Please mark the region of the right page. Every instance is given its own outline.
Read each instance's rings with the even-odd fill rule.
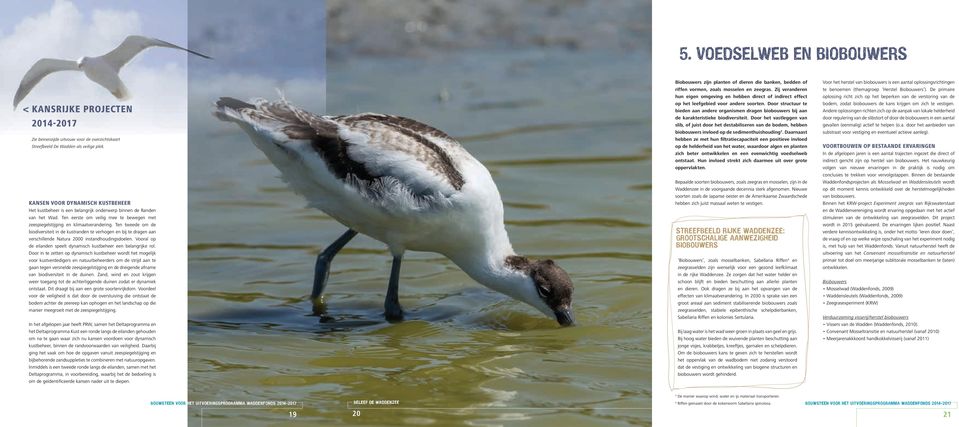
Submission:
[[[955,307],[958,266],[956,259],[956,82],[958,76],[954,3],[808,2],[773,8],[766,2],[656,2],[654,3],[653,78],[653,165],[654,373],[654,415],[659,425],[825,425],[846,426],[955,425],[957,340]]]

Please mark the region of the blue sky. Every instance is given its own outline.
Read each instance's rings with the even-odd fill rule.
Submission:
[[[161,39],[176,44],[183,45],[187,43],[187,0],[69,0],[80,12],[88,23],[94,10],[111,10],[127,12],[136,12],[140,20],[140,34]],[[51,10],[56,0],[40,0],[34,1],[19,0],[4,2],[4,14],[0,15],[0,39],[14,33],[16,26],[28,18],[47,13]],[[164,49],[153,49],[157,51],[137,59],[148,65],[160,64],[179,59],[185,61],[184,56]],[[99,55],[107,52],[78,52],[77,57],[84,55],[88,56]]]
[[[120,74],[139,100],[169,98],[167,106],[180,102],[183,96],[177,94],[189,63],[190,96],[203,111],[219,96],[275,98],[278,89],[318,112],[325,107],[325,2],[320,0],[194,0],[188,6],[186,0],[140,1],[101,0],[5,1],[5,13],[0,16],[0,96],[11,97],[26,70],[39,59],[45,57],[75,60],[82,56],[99,56],[109,51],[131,33],[157,38],[213,56],[215,60],[207,60],[172,49],[151,49],[137,56]],[[54,102],[84,99],[106,102],[114,101],[108,92],[73,73],[55,73],[45,79],[28,97],[27,102]]]
[[[150,20],[144,20],[143,27],[145,32],[156,33],[183,34],[187,24],[187,6],[185,0],[140,0],[136,1],[124,0],[73,0],[72,2],[82,11],[89,11],[98,9],[136,10],[143,16],[149,16]],[[17,0],[4,2],[4,14],[0,15],[0,28],[3,34],[8,34],[12,32],[13,27],[25,17],[35,15],[49,10],[55,0]]]
[[[190,59],[191,74],[195,72],[200,75],[228,72],[262,75],[280,79],[297,78],[325,78],[325,1],[318,0],[195,0],[188,3],[184,0],[60,0],[72,3],[89,23],[95,10],[109,10],[138,13],[140,33],[193,49],[214,56],[216,61]],[[26,1],[4,2],[4,14],[0,15],[0,38],[11,35],[18,24],[31,17],[49,13],[56,0]],[[186,61],[185,57],[173,51],[155,49],[137,60],[147,65],[156,65],[172,61]],[[99,55],[107,52],[77,52],[76,57]]]
[[[4,2],[4,13],[0,21],[0,100],[11,105],[19,84],[28,69],[41,58],[77,59],[82,56],[98,56],[110,51],[131,34],[146,35],[182,45],[188,42],[185,0],[148,1],[58,0]],[[134,115],[100,115],[89,129],[112,129],[117,131],[153,129],[165,131],[182,128],[187,97],[187,53],[178,50],[155,48],[139,54],[119,72],[132,97],[127,102],[136,106]],[[24,107],[34,104],[118,103],[109,91],[92,82],[80,72],[60,72],[47,75],[21,102]],[[0,122],[23,124],[22,111],[0,107]]]

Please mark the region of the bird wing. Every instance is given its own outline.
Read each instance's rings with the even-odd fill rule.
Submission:
[[[445,133],[421,123],[402,117],[378,114],[363,114],[348,116],[321,116],[300,109],[284,101],[270,102],[258,100],[252,104],[230,98],[221,98],[217,105],[219,118],[249,124],[275,141],[293,140],[310,141],[310,146],[324,161],[330,173],[343,182],[359,185],[375,198],[401,188],[415,198],[432,200],[449,197],[462,188],[465,180],[458,166],[465,159],[471,158],[461,146]]]
[[[212,59],[208,56],[162,40],[136,35],[130,35],[120,45],[108,53],[99,57],[103,59],[118,71],[122,67],[138,54],[144,50],[151,47],[162,47],[178,49],[194,54],[207,59]]]
[[[30,91],[46,76],[54,72],[63,71],[79,71],[79,66],[75,61],[71,61],[58,59],[44,58],[37,61],[27,72],[22,79],[15,95],[13,103],[15,108]]]
[[[393,177],[417,195],[440,194],[448,196],[462,188],[465,179],[458,167],[459,160],[468,155],[456,141],[441,131],[412,119],[398,116],[368,113],[342,117],[334,117],[330,119],[340,125],[339,135],[347,144],[347,152],[350,158],[364,166],[372,175]]]

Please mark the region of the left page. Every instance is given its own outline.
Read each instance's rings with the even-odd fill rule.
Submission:
[[[0,138],[4,147],[2,227],[0,231],[6,297],[1,300],[4,319],[3,365],[7,367],[5,402],[33,425],[55,425],[79,420],[86,425],[129,425],[131,419],[146,425],[178,425],[186,413],[186,263],[186,129],[187,55],[186,2],[58,1],[51,2],[5,2],[0,25],[0,89],[5,105],[0,111]]]

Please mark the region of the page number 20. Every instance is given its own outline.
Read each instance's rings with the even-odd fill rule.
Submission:
[[[355,417],[360,417],[361,415],[361,411],[359,410],[352,410],[352,416]]]

